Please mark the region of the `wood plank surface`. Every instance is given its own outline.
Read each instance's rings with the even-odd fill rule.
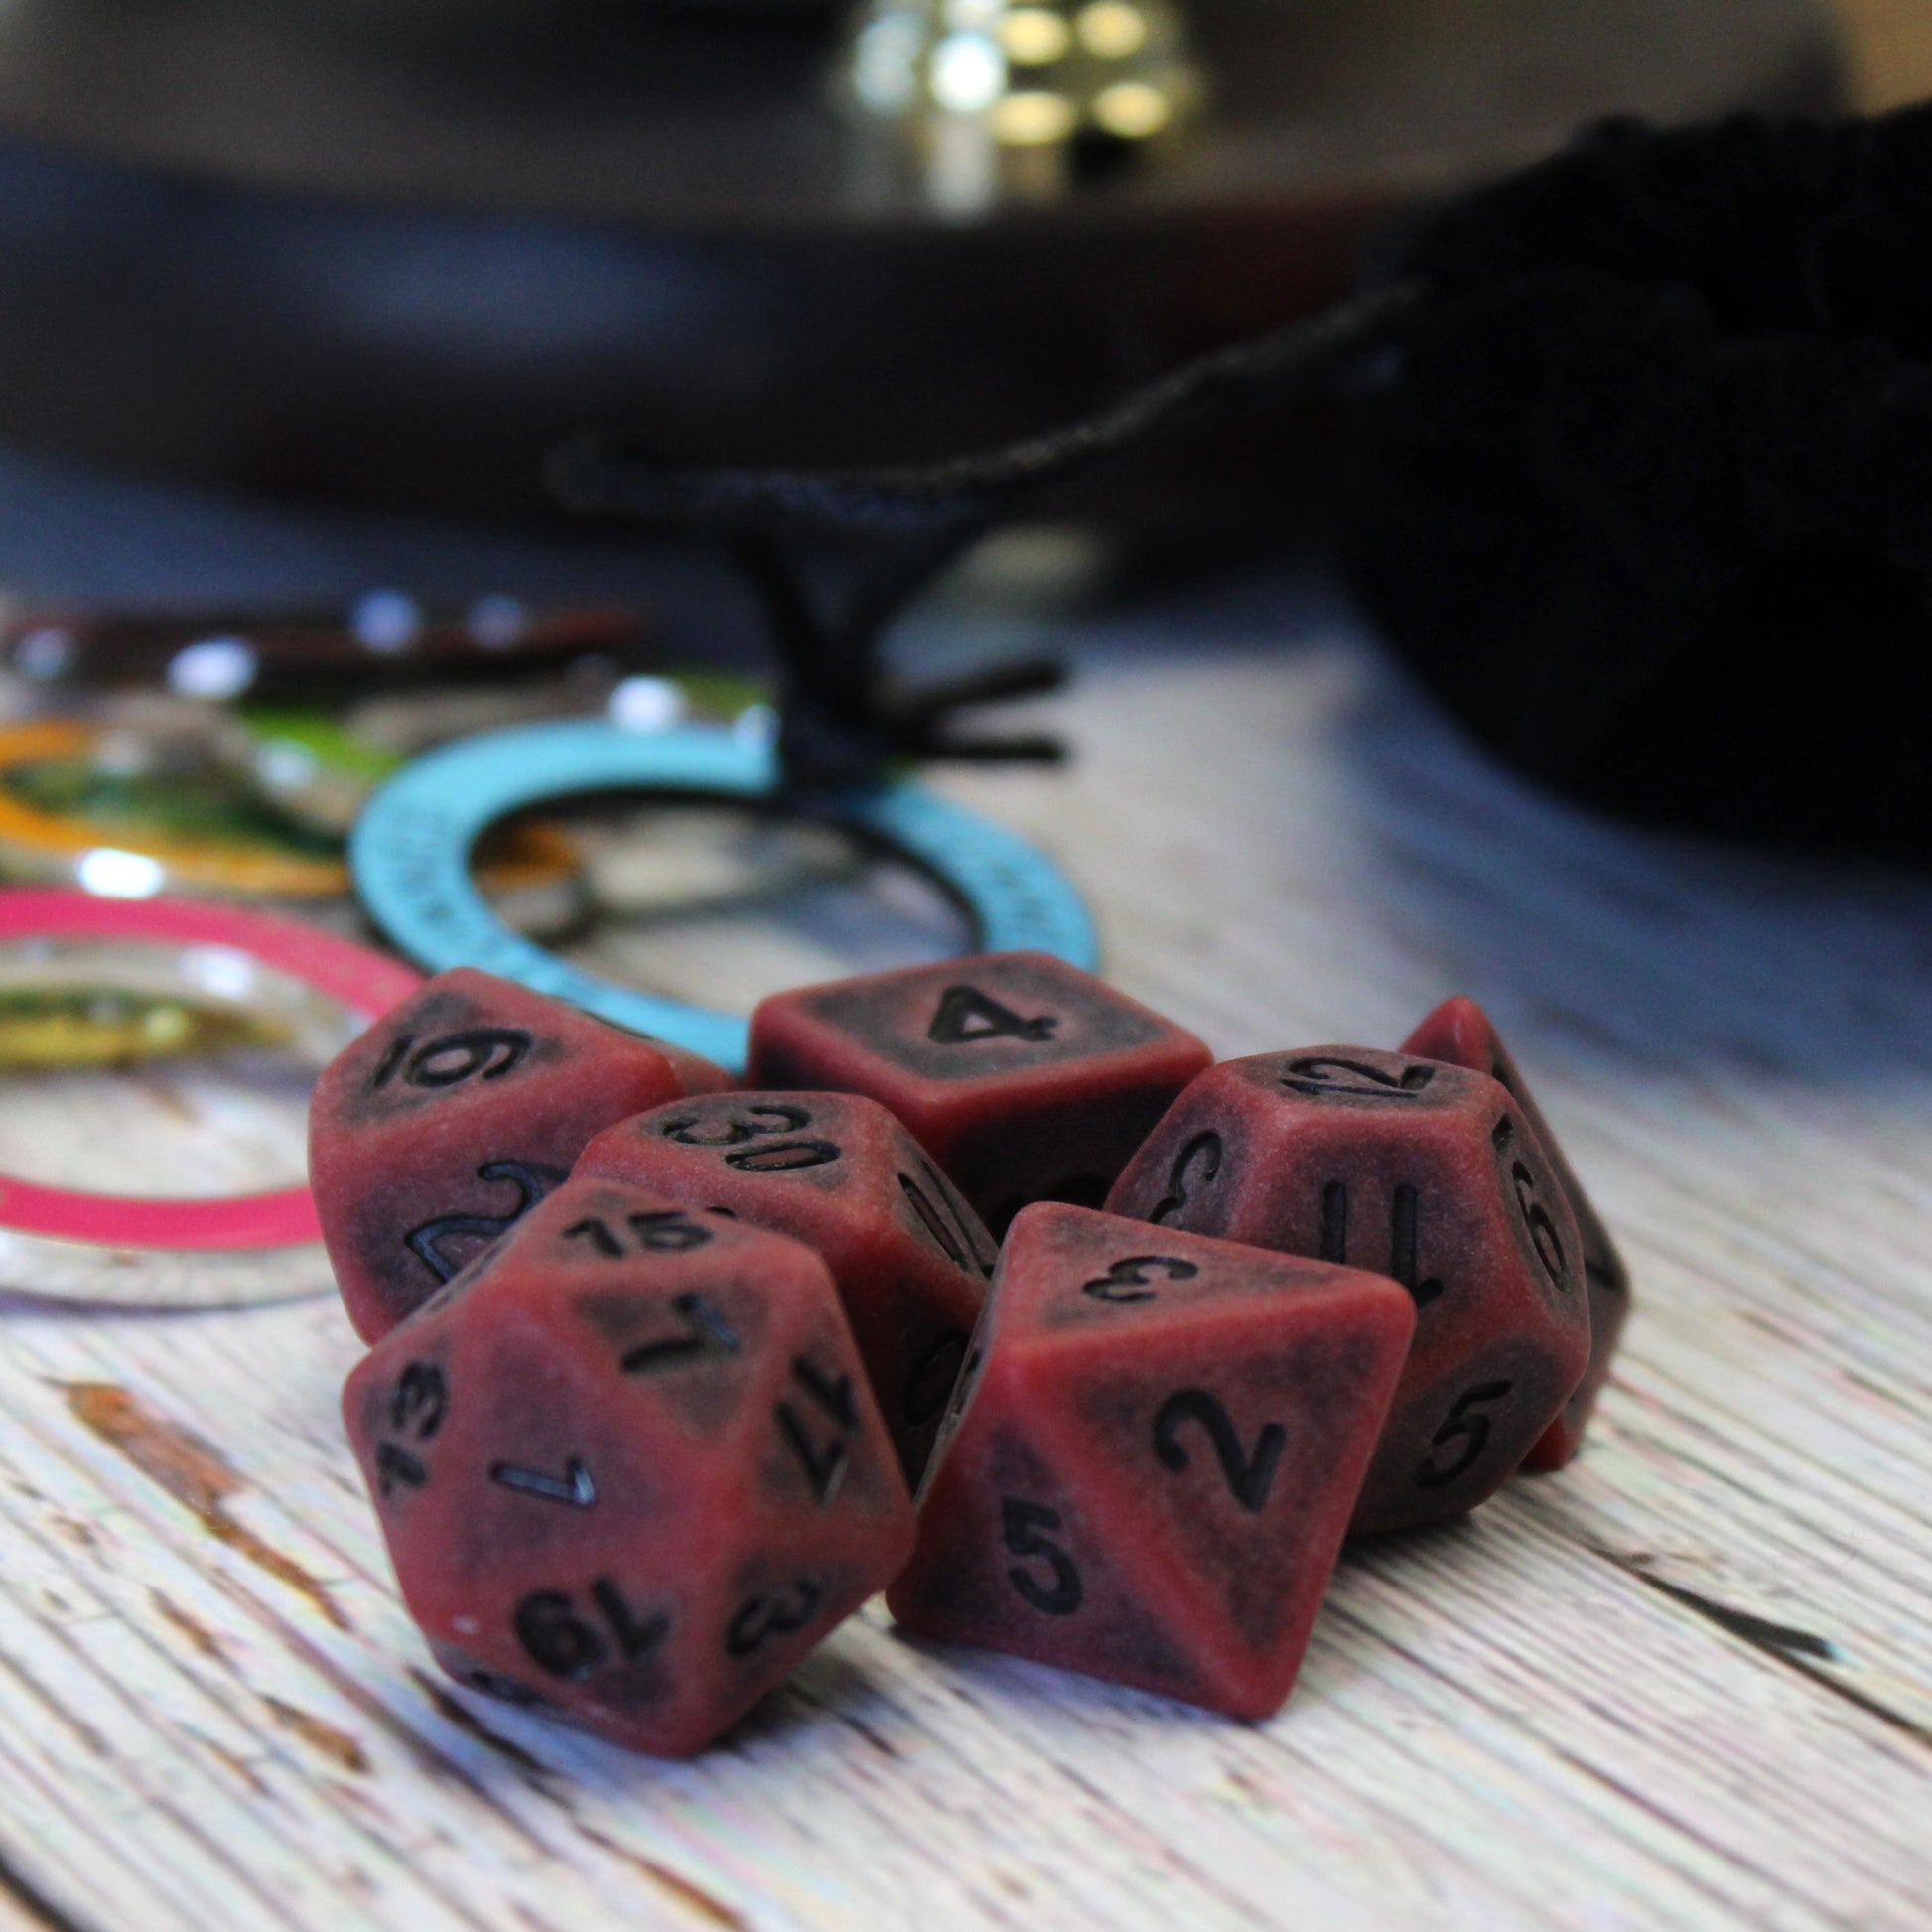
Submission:
[[[1514,788],[1432,723],[1321,599],[1272,579],[1078,632],[1084,675],[1055,711],[1077,754],[1065,772],[952,774],[939,783],[1054,849],[1094,900],[1116,979],[1232,1053],[1338,1039],[1390,1045],[1441,995],[1467,989],[1489,1004],[1627,1250],[1639,1305],[1587,1451],[1568,1473],[1519,1482],[1469,1522],[1349,1552],[1291,1706],[1271,1724],[1242,1725],[1036,1667],[899,1637],[876,1602],[709,1756],[673,1767],[628,1756],[441,1682],[402,1611],[335,1408],[358,1346],[334,1301],[182,1314],[79,1309],[15,1297],[0,1307],[0,1927],[470,1929],[972,1927],[1791,1928],[1917,1932],[1932,1921],[1932,888],[1895,877],[1725,856],[1588,823]]]

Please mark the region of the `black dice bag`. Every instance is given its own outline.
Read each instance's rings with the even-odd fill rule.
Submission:
[[[1355,296],[1334,310],[1192,362],[1090,419],[1001,450],[920,469],[848,474],[674,470],[619,440],[559,452],[552,481],[566,503],[721,533],[759,587],[784,682],[783,763],[799,792],[870,780],[897,757],[1051,757],[1050,740],[972,738],[951,722],[962,707],[1050,685],[1052,665],[1008,666],[942,688],[902,691],[881,672],[881,637],[932,575],[988,530],[1081,471],[1208,422],[1281,449],[1304,431],[1293,405],[1339,392],[1350,406],[1339,562],[1376,630],[1435,700],[1491,753],[1538,785],[1588,805],[1664,826],[1919,860],[1932,857],[1932,764],[1922,749],[1932,708],[1932,107],[1872,120],[1781,124],[1754,118],[1667,131],[1627,122],[1594,127],[1550,161],[1414,215],[1383,241]]]

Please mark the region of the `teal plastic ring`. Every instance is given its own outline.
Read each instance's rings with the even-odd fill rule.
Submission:
[[[619,1026],[698,1052],[739,1073],[747,1061],[748,1022],[740,1016],[658,997],[580,970],[507,927],[479,894],[470,872],[471,849],[489,826],[512,813],[574,795],[621,791],[711,795],[753,803],[775,799],[778,772],[771,747],[725,729],[690,727],[643,734],[604,722],[568,722],[508,728],[450,744],[414,760],[373,794],[349,841],[349,870],[366,910],[391,941],[429,972],[472,966],[571,1003]],[[975,924],[977,951],[1041,950],[1092,971],[1098,960],[1093,924],[1073,885],[1045,855],[1017,835],[908,781],[832,798],[826,816],[917,865],[954,897]]]

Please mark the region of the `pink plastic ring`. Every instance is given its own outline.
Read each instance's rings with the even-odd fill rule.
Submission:
[[[418,974],[357,944],[289,920],[221,905],[167,898],[113,899],[65,889],[0,890],[0,941],[95,938],[185,947],[219,946],[244,955],[373,1021],[420,986]],[[0,1174],[0,1230],[120,1249],[211,1252],[290,1247],[320,1239],[320,1226],[308,1187],[212,1200],[126,1197],[56,1188]]]

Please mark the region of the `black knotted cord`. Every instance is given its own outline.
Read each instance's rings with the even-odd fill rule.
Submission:
[[[584,513],[623,516],[722,536],[760,604],[780,675],[780,764],[791,791],[812,792],[876,782],[893,759],[1052,759],[1062,753],[1057,741],[1040,736],[975,738],[954,733],[952,716],[968,707],[1046,692],[1063,682],[1063,666],[1049,660],[1008,664],[911,691],[898,688],[881,667],[885,631],[940,572],[1038,493],[1164,435],[1247,411],[1299,401],[1322,388],[1366,350],[1393,339],[1429,298],[1429,284],[1411,281],[1369,290],[1314,317],[1202,356],[1078,422],[987,452],[926,465],[844,472],[684,467],[660,462],[625,439],[589,440],[568,446],[550,464],[551,488],[565,506]],[[831,554],[845,564],[844,598],[813,595],[808,566]]]

